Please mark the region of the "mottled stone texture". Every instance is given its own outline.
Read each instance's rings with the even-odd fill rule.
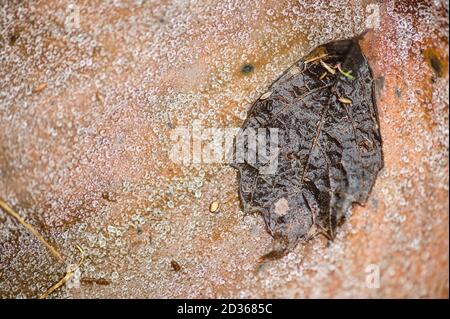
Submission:
[[[51,297],[369,297],[448,297],[449,226],[448,221],[448,3],[444,1],[328,1],[253,0],[187,1],[79,1],[79,26],[64,1],[1,1],[0,20],[0,196],[62,253],[65,262],[57,263],[43,245],[4,212],[0,212],[0,297],[36,297],[64,276],[68,265],[77,263],[81,255],[75,246],[80,245],[85,253],[80,286],[60,287]],[[244,215],[239,206],[236,170],[222,163],[180,165],[169,160],[171,129],[200,120],[205,128],[241,127],[249,107],[282,73],[316,47],[334,40],[350,38],[364,32],[371,28],[360,45],[373,70],[385,162],[365,207],[356,205],[332,242],[318,236],[306,245],[299,245],[283,258],[258,266],[259,257],[271,249],[271,239],[260,216]],[[380,288],[367,285],[366,278],[379,269]],[[220,209],[214,214],[208,210],[212,202],[219,201]]]

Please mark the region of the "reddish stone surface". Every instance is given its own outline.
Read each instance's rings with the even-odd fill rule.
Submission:
[[[62,253],[65,263],[57,263],[45,248],[11,217],[0,211],[0,297],[36,297],[64,276],[68,265],[77,263],[80,257],[75,245],[80,245],[85,253],[80,286],[58,288],[50,297],[193,297],[293,297],[297,298],[382,297],[448,297],[449,250],[448,157],[448,7],[437,1],[404,2],[391,0],[379,5],[380,25],[366,34],[361,44],[377,79],[377,96],[385,163],[366,207],[355,206],[349,219],[339,228],[336,240],[330,243],[320,237],[298,247],[285,258],[260,266],[257,259],[270,249],[271,241],[260,216],[244,216],[239,207],[235,171],[224,164],[183,166],[171,162],[167,156],[173,143],[169,138],[173,127],[191,125],[193,119],[201,119],[205,127],[240,127],[248,106],[286,69],[320,43],[356,35],[365,30],[371,0],[357,5],[349,1],[280,1],[234,2],[225,0],[214,5],[162,2],[116,6],[100,1],[80,3],[80,28],[69,32],[65,29],[66,5],[60,2],[42,1],[37,4],[3,3],[0,44],[0,123],[0,197],[6,201]],[[367,286],[368,270],[380,270],[380,288]],[[211,215],[209,205],[216,200],[220,202],[220,212]],[[242,75],[242,66],[251,63],[255,69]],[[172,261],[181,267],[174,272]]]

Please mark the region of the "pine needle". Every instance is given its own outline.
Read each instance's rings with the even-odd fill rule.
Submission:
[[[44,244],[50,251],[59,261],[63,261],[63,259],[59,252],[44,239],[31,224],[28,223],[16,212],[4,201],[0,197],[0,208],[15,219],[37,238],[40,242]],[[44,299],[48,297],[52,293],[68,281],[81,266],[84,261],[84,250],[78,245],[75,246],[80,251],[81,257],[76,267],[68,270],[63,278],[53,285],[45,292],[39,296],[39,299]]]
[[[62,257],[58,251],[44,239],[32,225],[28,223],[16,212],[4,201],[0,198],[0,208],[2,209],[8,214],[14,218],[21,224],[30,232],[43,244],[47,247],[54,257],[61,261],[63,260]]]
[[[74,274],[75,270],[73,270],[68,272],[67,272],[65,276],[55,284],[51,287],[44,293],[41,295],[40,295],[38,299],[45,299],[53,292],[60,287],[70,279]]]
[[[322,60],[320,60],[320,64],[330,73],[334,75],[336,72],[331,66]]]
[[[350,105],[352,104],[352,100],[346,97],[339,97],[338,99],[341,103],[346,104],[350,104]]]
[[[82,248],[78,245],[76,245],[76,248],[80,251],[81,255],[81,258],[79,262],[75,268],[68,270],[65,276],[52,286],[45,292],[41,295],[40,294],[39,299],[44,299],[46,298],[52,293],[59,288],[68,281],[81,266],[83,264],[84,260],[84,252]]]
[[[328,56],[328,54],[326,53],[324,53],[306,60],[304,63],[306,64],[314,62],[318,60],[320,60]]]

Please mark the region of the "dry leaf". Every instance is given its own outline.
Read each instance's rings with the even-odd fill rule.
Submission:
[[[349,81],[337,75],[331,75],[322,80],[318,79],[324,66],[331,74],[335,73],[328,64],[322,61],[318,64],[309,66],[295,76],[286,73],[270,87],[270,91],[276,91],[280,93],[263,100],[257,100],[252,107],[240,134],[245,134],[247,129],[278,128],[278,140],[277,167],[271,174],[266,174],[263,169],[267,166],[267,162],[261,161],[254,163],[234,161],[233,166],[239,170],[239,192],[244,211],[249,212],[258,211],[262,213],[268,229],[274,238],[274,249],[262,259],[279,258],[296,246],[298,241],[311,239],[311,229],[326,229],[330,238],[334,238],[336,227],[353,203],[364,203],[368,197],[377,175],[383,164],[381,141],[376,106],[373,100],[373,79],[367,62],[356,42],[347,40],[326,44],[326,48],[330,53],[329,63],[340,63],[348,69],[349,65],[361,81]],[[270,154],[271,149],[264,143],[265,147],[263,154]],[[370,148],[361,142],[367,139],[372,143]],[[341,103],[352,104],[352,108],[344,108]],[[298,61],[297,66],[303,66],[302,61]],[[245,151],[249,151],[247,142]],[[335,99],[336,94],[342,98]]]

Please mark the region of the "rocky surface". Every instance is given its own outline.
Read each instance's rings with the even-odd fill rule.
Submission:
[[[62,1],[1,2],[0,20],[0,196],[62,253],[65,262],[57,262],[42,243],[2,210],[0,214],[0,297],[37,297],[65,275],[69,265],[79,262],[78,244],[86,254],[79,283],[57,289],[50,297],[194,297],[448,297],[449,250],[448,197],[448,6],[446,1],[419,1],[412,5],[405,1],[239,1],[81,1],[74,7]],[[318,237],[279,260],[258,267],[258,258],[269,249],[271,239],[260,216],[244,215],[238,204],[236,171],[222,163],[176,163],[169,160],[173,129],[200,121],[204,128],[240,127],[252,102],[258,98],[280,74],[318,45],[359,34],[369,29],[360,45],[374,72],[385,163],[366,206],[355,206],[333,242]],[[380,271],[379,289],[367,279]],[[210,204],[218,200],[220,208],[211,214]]]

